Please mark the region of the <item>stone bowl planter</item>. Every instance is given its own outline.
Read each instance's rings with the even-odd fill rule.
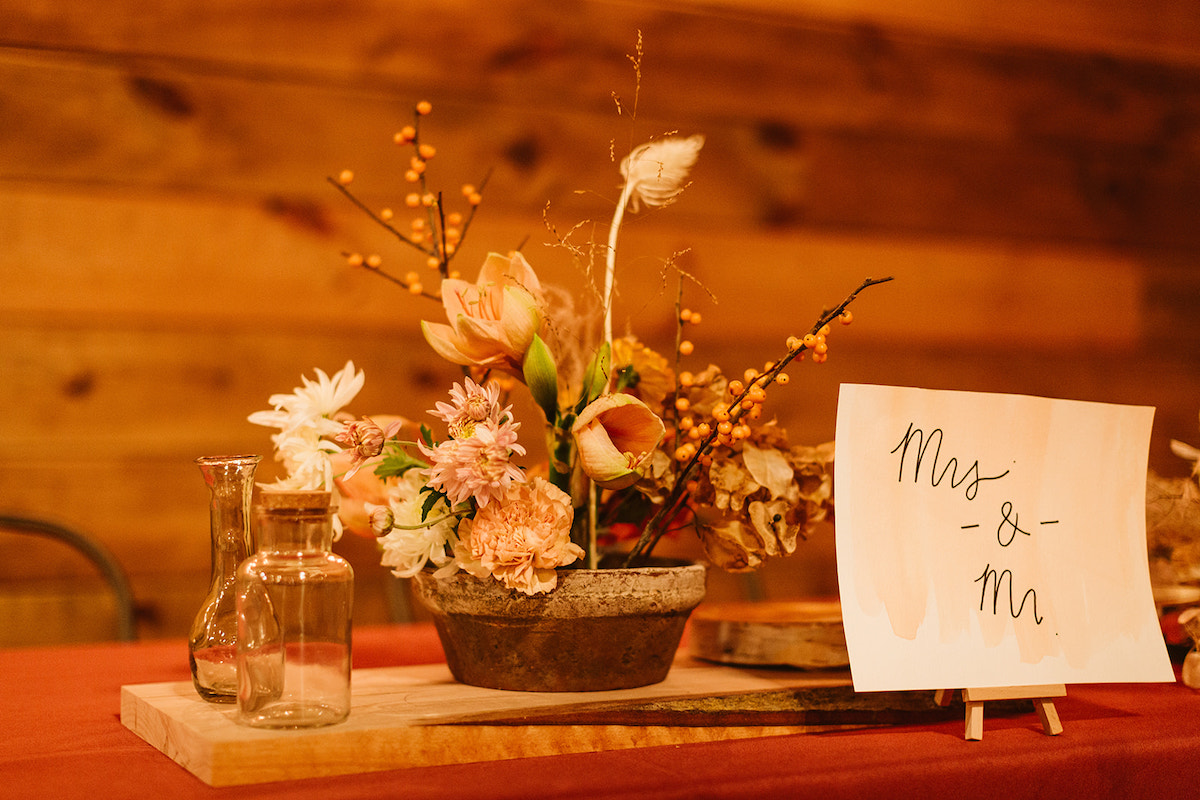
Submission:
[[[700,564],[622,569],[560,569],[557,587],[548,594],[531,597],[507,588],[494,580],[482,580],[464,572],[438,579],[427,569],[413,580],[418,601],[432,613],[451,673],[462,683],[496,689],[551,692],[594,691],[639,687],[660,682],[667,676],[691,611],[704,599],[707,570]]]

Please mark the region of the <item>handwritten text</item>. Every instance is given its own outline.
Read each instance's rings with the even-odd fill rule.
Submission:
[[[890,454],[900,453],[898,481],[904,481],[906,465],[910,466],[914,484],[920,479],[924,468],[932,486],[937,488],[948,475],[951,488],[957,488],[965,483],[964,497],[968,500],[973,500],[977,494],[980,482],[997,480],[1007,475],[1009,470],[990,476],[982,476],[978,460],[973,461],[960,476],[958,472],[960,464],[957,458],[951,457],[944,464],[940,463],[942,446],[945,435],[941,428],[936,428],[927,435],[910,421],[907,431]],[[926,464],[927,452],[931,445],[935,445],[927,468]],[[908,456],[912,447],[912,458]]]

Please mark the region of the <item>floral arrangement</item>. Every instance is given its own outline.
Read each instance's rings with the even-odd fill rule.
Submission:
[[[1175,454],[1193,463],[1191,474],[1185,477],[1164,477],[1151,472],[1147,483],[1147,532],[1151,573],[1154,583],[1162,587],[1191,586],[1196,596],[1200,598],[1200,449],[1173,439],[1169,444]]]
[[[689,372],[682,361],[694,351],[686,333],[702,319],[682,303],[689,276],[668,260],[664,269],[678,274],[675,351],[663,356],[631,335],[613,338],[612,318],[619,235],[624,214],[665,207],[680,197],[704,142],[703,136],[665,136],[633,149],[620,164],[622,187],[605,245],[581,247],[555,233],[556,243],[580,260],[603,252],[604,270],[586,292],[595,307],[581,312],[556,287],[544,286],[523,253],[489,254],[473,282],[451,267],[482,199],[483,185],[462,187],[466,213],[456,212],[427,182],[435,150],[420,127],[433,108],[425,102],[416,105],[412,124],[395,134],[395,143],[411,148],[405,205],[415,216],[405,229],[391,209],[371,210],[351,190],[352,172],[329,179],[334,187],[427,264],[432,283],[415,270],[395,274],[375,255],[345,254],[348,263],[385,278],[413,295],[440,301],[445,319],[421,323],[425,340],[463,374],[431,412],[439,430],[399,417],[352,417],[344,410],[365,382],[351,362],[331,377],[319,370],[291,393],[271,396],[271,410],[252,413],[249,421],[274,428],[275,453],[287,473],[275,486],[333,490],[340,496],[339,527],[378,537],[384,565],[403,578],[430,566],[443,574],[463,570],[529,595],[552,591],[560,568],[643,564],[664,534],[693,529],[712,564],[731,571],[752,570],[769,557],[791,554],[812,527],[832,513],[832,442],[813,447],[790,444],[785,431],[763,414],[767,389],[789,383],[785,368],[808,357],[816,363],[826,360],[833,325],[851,323],[850,305],[861,291],[884,280],[866,279],[839,303],[820,315],[809,330],[787,339],[777,360],[730,379],[715,365]],[[522,468],[524,432],[508,400],[519,387],[528,392],[543,415],[547,462]]]
[[[1185,684],[1200,689],[1200,675],[1197,671],[1200,643],[1200,449],[1174,439],[1169,445],[1175,455],[1192,462],[1192,471],[1187,477],[1164,477],[1152,471],[1148,474],[1146,494],[1146,519],[1148,554],[1151,581],[1160,611],[1160,622],[1166,643],[1177,647],[1191,644],[1193,649],[1184,665]]]

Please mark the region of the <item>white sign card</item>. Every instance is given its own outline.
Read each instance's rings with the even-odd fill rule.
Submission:
[[[1145,486],[1153,408],[1008,395],[848,384],[841,386],[837,419],[835,471],[836,547],[842,614],[856,691],[975,688],[1074,683],[1174,681],[1152,599],[1145,532]]]

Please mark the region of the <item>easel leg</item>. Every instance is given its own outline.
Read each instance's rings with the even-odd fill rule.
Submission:
[[[965,710],[965,733],[964,738],[968,740],[981,740],[983,733],[984,705],[983,701],[971,701],[968,691],[964,691],[963,695]],[[935,702],[942,707],[949,706],[953,698],[953,690],[941,689],[935,691]]]
[[[968,740],[977,741],[983,739],[984,704],[982,701],[974,702],[967,701],[965,704],[966,711],[965,718],[965,731],[964,738]]]
[[[1058,714],[1052,698],[1035,698],[1034,703],[1035,709],[1041,722],[1046,735],[1057,735],[1063,732],[1063,727],[1059,719]]]
[[[962,697],[966,708],[965,735],[966,740],[981,740],[983,736],[984,702],[992,700],[1015,699],[1031,699],[1046,735],[1059,735],[1063,730],[1054,702],[1054,698],[1064,696],[1067,692],[1064,684],[1051,685],[962,689]],[[944,689],[936,691],[935,698],[939,705],[949,705],[953,691]]]

